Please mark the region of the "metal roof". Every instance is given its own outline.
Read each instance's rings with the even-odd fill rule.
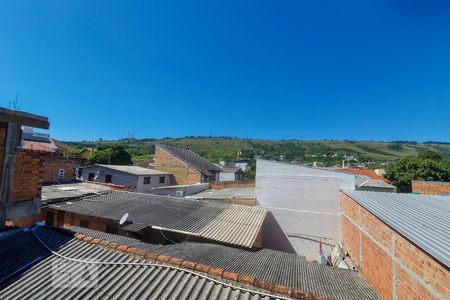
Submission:
[[[109,193],[84,199],[79,199],[49,206],[49,208],[108,219],[119,220],[126,213],[130,214],[127,220],[134,224],[127,230],[132,231],[138,231],[146,227],[171,231],[179,231],[219,242],[246,247],[252,247],[260,230],[266,215],[267,209],[262,207],[254,207],[225,203],[191,200],[175,197],[114,191],[110,191]]]
[[[209,171],[219,172],[221,168],[215,165],[194,152],[190,150],[177,147],[165,144],[158,144],[161,148],[167,151],[178,158],[187,163],[199,171],[203,173],[208,176],[214,175]]]
[[[355,191],[343,191],[352,199],[410,241],[448,267],[450,266],[450,196],[444,196],[405,194]]]
[[[131,174],[140,176],[143,175],[164,175],[169,174],[169,173],[162,171],[135,166],[121,165],[111,165],[97,164],[97,165],[86,167],[83,169],[88,169],[92,167],[100,167],[118,171]]]
[[[267,249],[263,249],[255,251],[249,251],[215,244],[187,242],[161,246],[148,244],[135,239],[78,227],[67,227],[74,232],[80,232],[89,236],[108,240],[116,243],[123,244],[147,251],[201,263],[235,273],[254,277],[261,280],[312,293],[319,296],[337,299],[378,299],[377,295],[367,282],[356,272],[306,261],[305,257],[298,255]]]
[[[156,266],[98,265],[97,282],[91,287],[82,287],[74,285],[72,280],[67,286],[57,286],[58,282],[52,281],[52,272],[55,265],[65,272],[60,275],[73,276],[78,273],[83,263],[77,262],[63,263],[68,261],[53,254],[38,241],[31,231],[23,230],[15,234],[0,238],[0,299],[23,299],[27,298],[42,299],[169,299],[276,299],[276,296],[271,297],[258,294],[257,288],[239,283],[233,283],[236,289],[186,271],[171,269],[163,264]],[[55,231],[50,228],[40,227],[34,232],[50,247],[59,254],[76,259],[91,260],[112,263],[120,262],[149,263],[143,258],[101,246],[77,240],[67,235]],[[240,287],[245,288],[253,292],[242,291]]]
[[[392,189],[396,189],[396,187],[382,180],[376,179],[374,179],[368,176],[362,175],[355,175],[355,186],[358,187],[370,187],[379,188]]]

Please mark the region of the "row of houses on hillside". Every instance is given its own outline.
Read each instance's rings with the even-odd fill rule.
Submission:
[[[93,181],[125,186],[131,191],[146,193],[150,193],[154,190],[161,193],[160,187],[173,186],[188,185],[221,181],[240,181],[244,180],[244,172],[239,166],[235,165],[225,164],[224,166],[212,163],[190,150],[168,145],[158,144],[155,150],[155,161],[151,169],[138,166],[98,165],[84,167],[80,173],[80,179],[86,181]],[[237,164],[242,164],[245,162],[241,161]]]
[[[369,192],[362,183],[371,181],[364,177],[363,182],[357,182],[358,175],[377,180],[371,176],[317,168],[309,168],[277,162],[257,160],[256,197],[253,206],[207,200],[208,194],[201,197],[177,197],[131,192],[123,186],[113,184],[113,180],[131,172],[136,177],[126,179],[134,182],[147,181],[161,183],[172,172],[151,170],[164,173],[142,173],[125,169],[131,166],[98,166],[85,174],[92,179],[101,178],[100,182],[79,182],[43,186],[44,166],[40,151],[23,149],[21,125],[49,128],[48,118],[0,108],[1,165],[0,200],[0,254],[0,286],[0,299],[44,298],[85,299],[105,297],[147,299],[293,299],[450,299],[450,254],[450,197],[438,195],[401,194],[385,191],[386,186],[372,186]],[[200,163],[194,164],[181,155],[176,155],[179,178],[205,178],[215,173],[203,162],[208,173],[202,174]],[[441,191],[443,187],[426,186],[419,182],[417,188],[432,192]],[[235,183],[208,182],[203,185],[219,185],[239,186]],[[154,189],[170,189],[167,185]]]

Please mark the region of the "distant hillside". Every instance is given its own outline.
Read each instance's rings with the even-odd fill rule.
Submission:
[[[375,163],[388,162],[404,156],[415,156],[427,149],[432,149],[436,151],[443,157],[450,157],[450,143],[434,142],[421,143],[410,141],[386,142],[362,141],[344,141],[328,140],[310,141],[288,140],[264,140],[221,137],[186,137],[182,138],[146,139],[125,139],[110,141],[84,142],[66,142],[76,148],[105,146],[112,143],[123,145],[134,158],[149,158],[154,152],[155,143],[165,143],[190,149],[215,163],[222,159],[252,158],[257,155],[267,159],[282,159],[290,162],[309,163],[315,161],[323,162],[326,166],[340,164],[344,156],[355,156],[358,162],[370,162]],[[239,157],[238,152],[242,153]]]

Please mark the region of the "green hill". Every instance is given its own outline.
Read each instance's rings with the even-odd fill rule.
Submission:
[[[126,139],[90,142],[86,141],[80,142],[65,142],[75,148],[94,147],[111,144],[119,144],[125,147],[136,160],[148,159],[152,157],[156,143],[165,143],[180,147],[187,148],[214,162],[224,159],[253,158],[257,155],[267,159],[282,159],[289,162],[306,163],[318,161],[330,166],[342,163],[344,155],[356,157],[357,161],[377,165],[392,161],[403,156],[416,156],[422,151],[429,149],[434,150],[443,157],[450,157],[450,143],[429,142],[421,143],[410,141],[387,142],[365,141],[353,141],[321,140],[315,141],[293,140],[265,140],[222,137],[186,137],[182,138],[146,139]]]

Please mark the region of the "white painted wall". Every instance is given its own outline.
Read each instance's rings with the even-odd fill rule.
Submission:
[[[235,176],[236,177],[235,173],[230,173],[220,172],[219,175],[219,181],[234,181],[236,180]]]
[[[257,160],[256,169],[256,198],[259,205],[267,207],[284,233],[292,248],[297,254],[304,255],[310,260],[319,260],[319,241],[322,240],[324,251],[330,253],[332,246],[338,243],[341,239],[340,218],[340,208],[339,189],[355,189],[355,179],[354,175],[287,164],[273,161]],[[275,238],[270,235],[279,234],[272,231],[271,227],[263,228],[263,246],[275,249],[281,244],[273,241],[279,240],[279,236]],[[290,249],[278,249],[288,251]]]
[[[96,177],[94,181],[98,182],[105,183],[105,178],[107,174],[112,174],[112,179],[111,183],[117,185],[130,186],[130,191],[144,193],[151,193],[152,188],[166,186],[170,185],[170,174],[152,175],[139,175],[139,176],[127,173],[98,166],[84,167],[81,172],[81,180],[88,181],[89,173],[95,173]],[[149,176],[151,177],[151,184],[144,184],[144,178]],[[165,177],[164,183],[159,183],[159,177]]]

